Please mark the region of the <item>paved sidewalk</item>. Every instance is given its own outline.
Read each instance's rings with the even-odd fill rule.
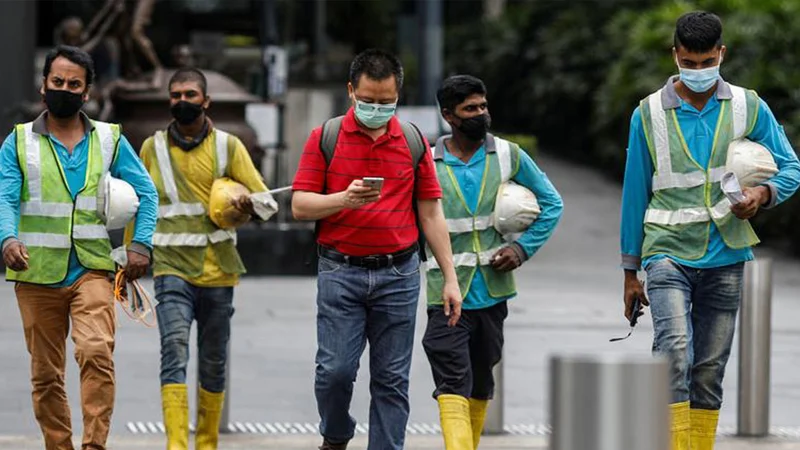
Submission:
[[[220,443],[219,450],[241,450],[248,449],[269,450],[316,449],[319,444],[319,438],[312,436],[293,436],[259,437],[237,435],[239,436],[223,436]],[[482,438],[480,450],[547,450],[547,440],[541,437],[491,436]],[[715,450],[800,450],[800,442],[792,442],[776,439],[735,439],[723,438],[718,443]],[[134,450],[163,448],[165,442],[163,437],[136,438],[115,436],[109,442],[109,450]],[[19,437],[0,437],[0,449],[30,450],[43,448],[39,439]],[[444,449],[440,436],[416,437],[407,438],[406,450]],[[348,450],[364,450],[366,446],[366,437],[356,437]]]

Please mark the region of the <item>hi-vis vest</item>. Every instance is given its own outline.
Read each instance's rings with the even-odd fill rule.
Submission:
[[[443,192],[442,203],[451,242],[454,264],[461,293],[464,298],[467,294],[476,271],[480,269],[485,280],[490,295],[496,298],[515,294],[516,290],[513,274],[509,272],[498,272],[491,267],[490,258],[500,249],[505,246],[502,235],[496,231],[493,225],[493,215],[498,189],[501,184],[511,179],[519,171],[519,147],[515,144],[489,134],[485,140],[486,157],[478,204],[475,211],[470,210],[452,171],[442,159],[435,162],[438,178]],[[442,304],[443,276],[438,264],[427,247],[428,256],[427,265],[427,294],[428,304],[435,305]],[[444,146],[445,136],[437,141],[437,147]]]
[[[71,250],[74,246],[80,264],[90,270],[113,271],[116,266],[110,256],[111,246],[106,227],[96,212],[97,204],[97,187],[100,179],[107,173],[114,158],[120,134],[120,127],[114,124],[92,121],[94,128],[89,137],[88,160],[84,185],[73,201],[61,164],[49,138],[34,132],[32,123],[18,124],[15,129],[18,162],[23,176],[18,238],[26,247],[29,254],[28,271],[17,272],[7,269],[7,280],[45,285],[63,282],[67,276]]]
[[[702,167],[692,158],[680,128],[675,110],[665,110],[662,105],[661,89],[641,102],[640,107],[648,147],[655,169],[652,181],[652,197],[645,215],[644,228],[643,257],[664,254],[688,260],[695,260],[704,256],[707,250],[711,222],[716,225],[726,245],[733,249],[747,248],[757,244],[759,240],[748,221],[736,218],[730,210],[731,204],[722,191],[720,181],[726,170],[727,149],[731,141],[749,135],[755,125],[758,112],[758,98],[756,92],[731,85],[732,100],[720,100],[720,113],[715,132],[711,155],[707,169]]]
[[[171,162],[167,133],[159,130],[153,137],[155,154],[158,164],[149,171],[159,194],[159,217],[153,238],[154,252],[154,272],[175,272],[194,278],[202,276],[206,247],[212,245],[220,267],[225,273],[238,274],[244,273],[245,269],[236,249],[236,232],[232,229],[219,229],[211,221],[205,207],[192,192],[182,173],[174,171]],[[215,128],[206,139],[214,139],[214,172],[215,178],[223,177],[226,173],[230,154],[234,146],[234,138],[227,133]]]

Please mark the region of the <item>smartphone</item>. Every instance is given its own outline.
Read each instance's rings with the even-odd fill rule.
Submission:
[[[365,177],[362,179],[364,186],[380,191],[384,180],[384,178],[380,177]]]

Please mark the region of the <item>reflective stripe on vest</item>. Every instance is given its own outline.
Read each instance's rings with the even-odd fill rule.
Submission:
[[[642,250],[642,257],[665,254],[688,260],[700,259],[706,253],[710,234],[709,222],[713,222],[726,246],[733,249],[749,248],[758,243],[758,238],[748,221],[736,218],[731,211],[731,204],[721,189],[721,178],[726,172],[727,153],[730,142],[747,136],[754,127],[758,117],[758,98],[755,93],[736,86],[730,86],[732,98],[720,100],[719,112],[707,168],[702,167],[690,154],[674,109],[665,110],[662,101],[662,89],[640,102],[642,123],[654,169],[651,197],[644,218],[644,236]]]
[[[661,90],[648,97],[652,128],[652,141],[656,156],[656,171],[652,180],[652,191],[675,188],[689,188],[703,185],[706,181],[706,172],[699,170],[687,173],[676,173],[672,171],[673,166],[669,146],[669,135],[667,125],[667,113],[663,108]],[[745,136],[747,122],[747,104],[745,92],[743,88],[731,85],[732,97],[731,102],[734,130],[734,140]],[[709,176],[712,183],[720,182],[725,172],[725,167],[714,167],[709,170]]]
[[[167,139],[165,131],[158,131],[154,137],[154,146],[163,185],[169,203],[163,203],[159,205],[159,218],[162,219],[182,216],[197,217],[206,216],[207,212],[203,204],[199,202],[181,202],[170,157]],[[168,233],[158,232],[154,234],[153,244],[157,246],[178,246],[205,247],[209,242],[216,243],[231,239],[235,240],[236,235],[234,231],[218,230],[209,236],[202,234],[180,233]],[[216,178],[223,177],[227,170],[229,134],[215,128],[215,172]]]
[[[21,195],[18,239],[28,247],[30,271],[17,272],[7,269],[7,276],[9,280],[41,284],[51,284],[63,281],[68,271],[70,255],[73,248],[81,265],[92,270],[114,270],[114,262],[110,259],[111,245],[106,227],[97,213],[97,185],[104,174],[108,172],[117,148],[119,129],[116,125],[93,121],[93,129],[88,136],[88,158],[84,183],[74,199],[64,175],[59,158],[47,137],[34,132],[32,122],[16,126],[17,138],[17,157],[23,173],[23,187]]]

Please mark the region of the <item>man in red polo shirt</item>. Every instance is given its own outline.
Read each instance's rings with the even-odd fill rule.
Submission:
[[[292,211],[295,219],[319,221],[318,312],[317,321],[318,345],[315,386],[323,440],[320,450],[344,450],[354,434],[356,420],[348,413],[360,358],[366,343],[370,344],[370,383],[369,450],[402,450],[409,411],[408,389],[417,305],[420,287],[418,237],[422,231],[444,275],[443,299],[451,327],[459,319],[462,300],[453,265],[449,236],[439,200],[442,194],[430,152],[426,150],[416,166],[403,132],[403,127],[394,114],[403,80],[403,67],[395,56],[380,50],[367,50],[356,57],[350,67],[348,90],[353,105],[342,120],[333,156],[328,164],[321,148],[322,128],[313,130],[306,144],[293,185]],[[369,177],[383,178],[382,186],[367,187],[363,179]]]

